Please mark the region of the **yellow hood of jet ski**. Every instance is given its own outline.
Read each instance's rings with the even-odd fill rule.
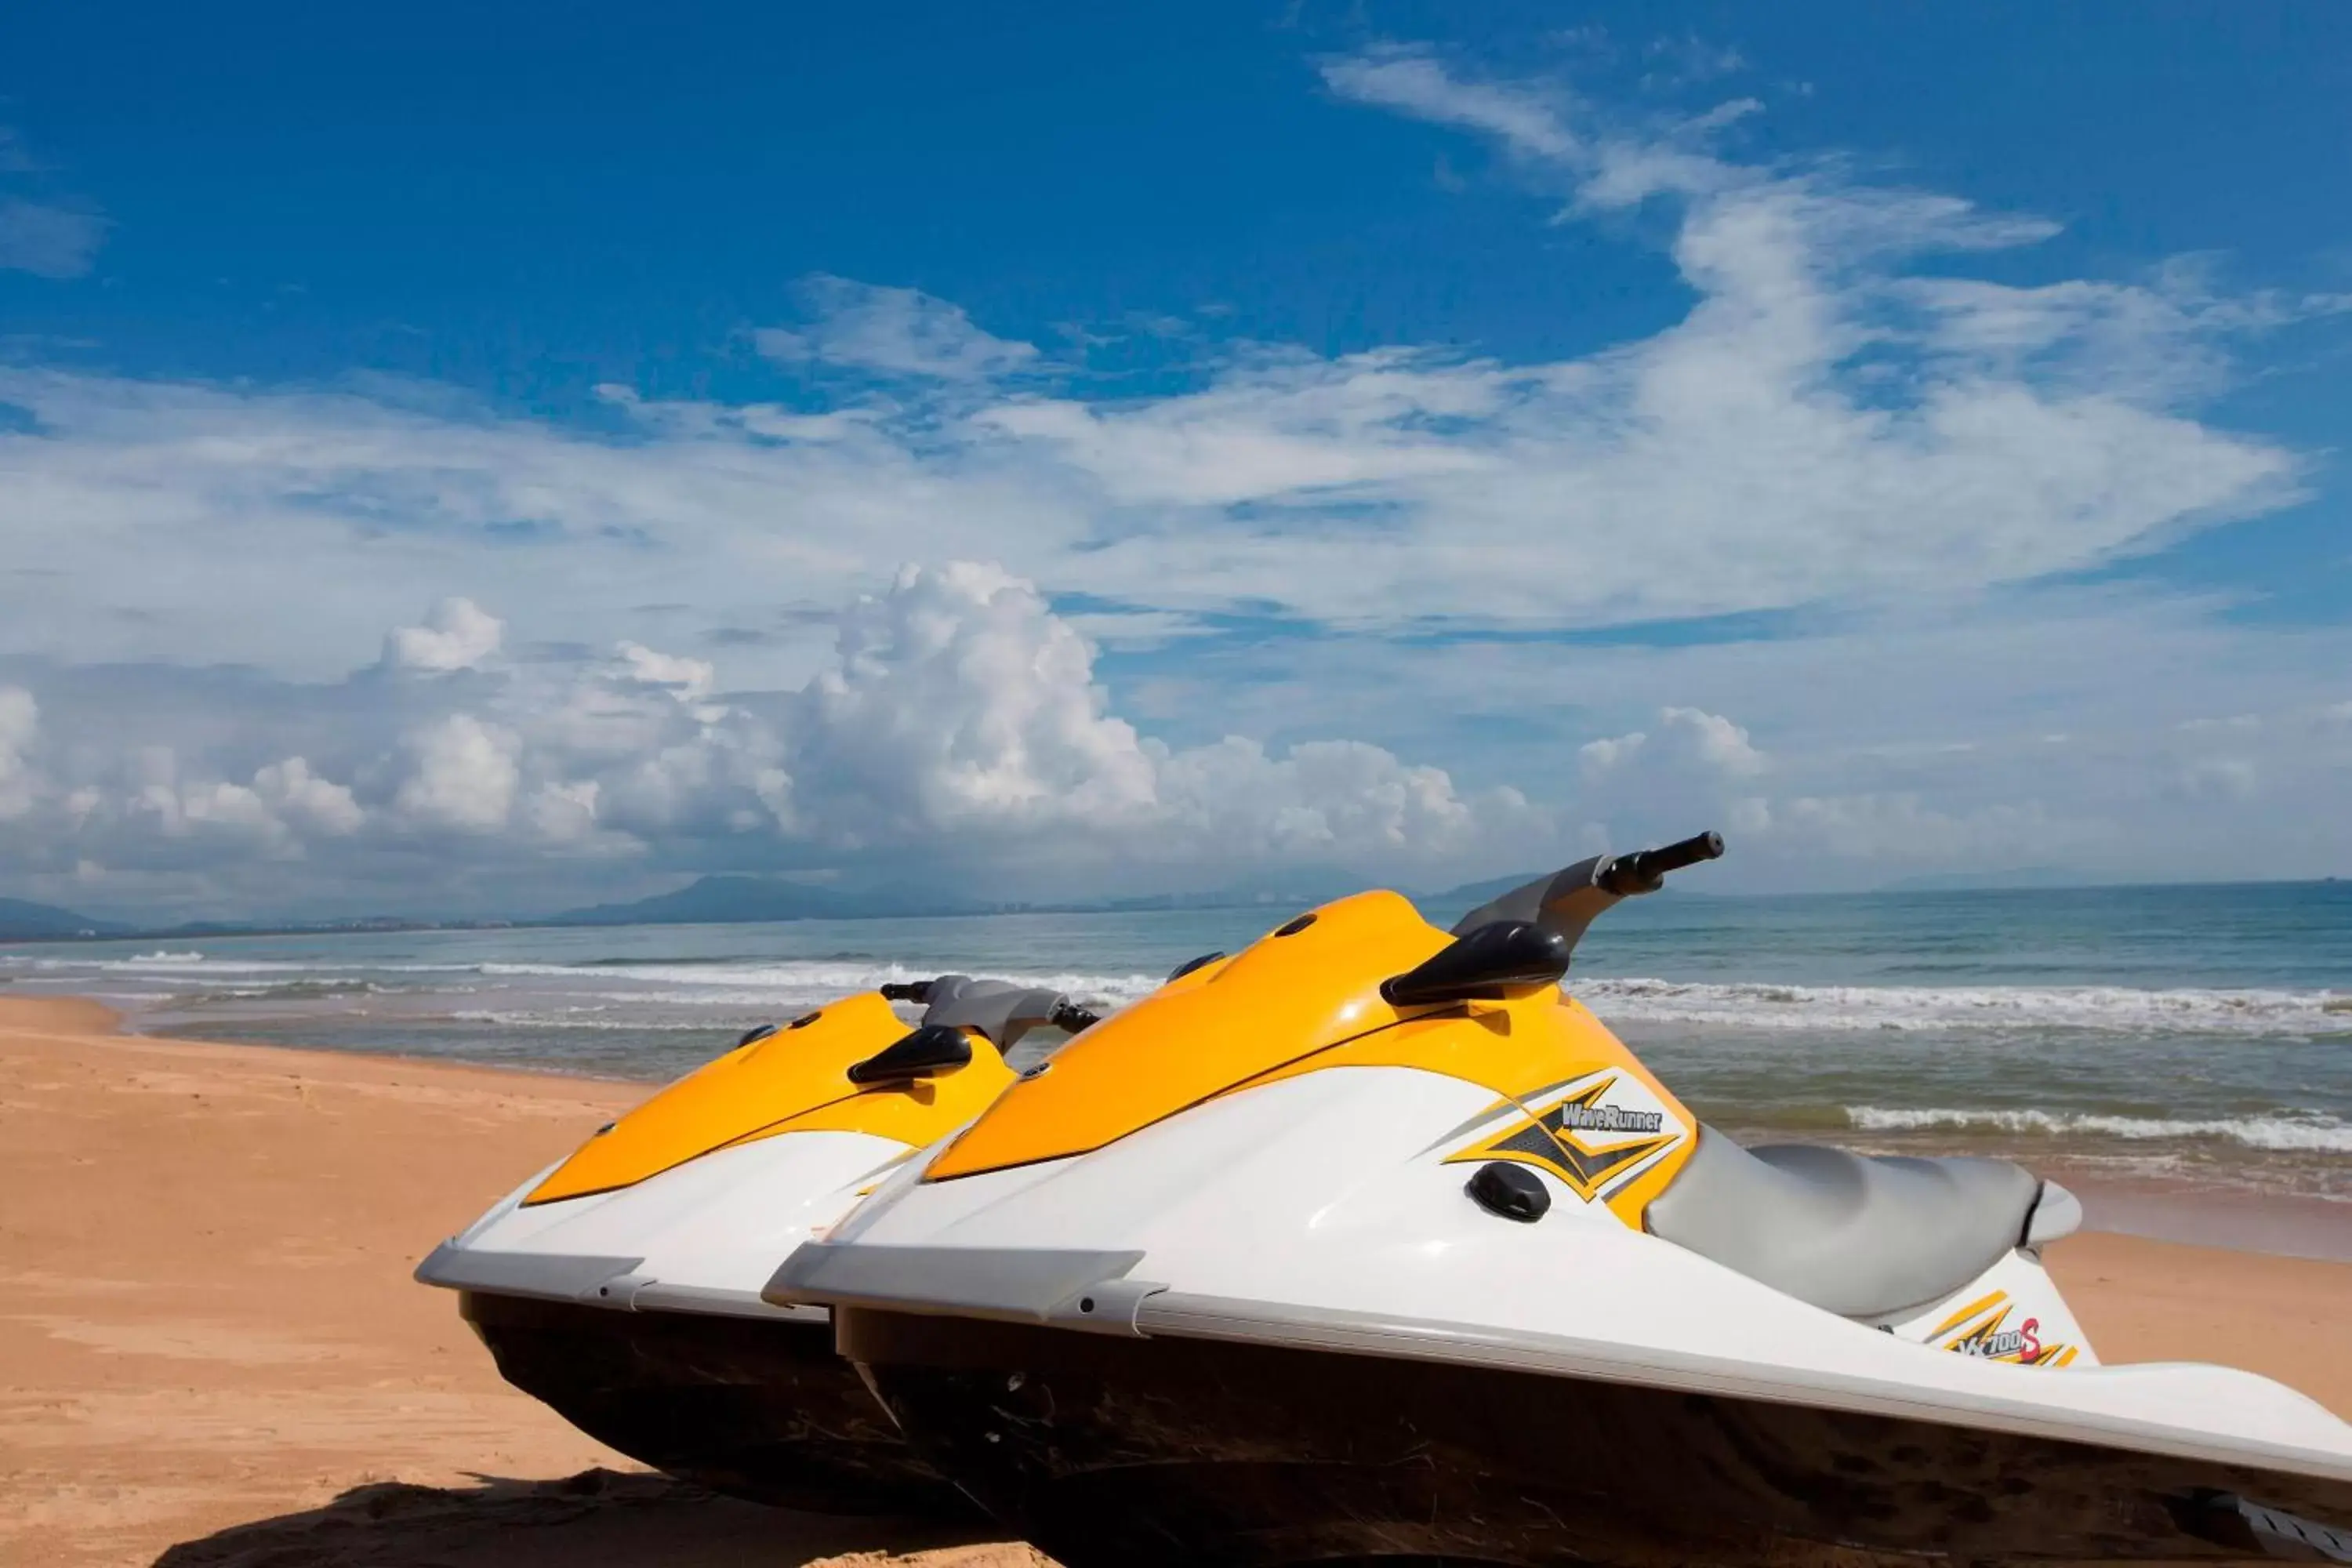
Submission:
[[[919,1148],[980,1113],[1013,1078],[993,1044],[973,1033],[971,1062],[940,1077],[868,1086],[851,1083],[846,1069],[885,1049],[909,1031],[880,994],[869,991],[835,1002],[719,1057],[667,1088],[590,1139],[523,1200],[530,1205],[622,1189],[716,1150],[789,1132],[846,1131],[867,1133]]]
[[[1397,893],[1377,890],[1338,900],[1275,931],[1228,960],[1189,973],[1076,1037],[1038,1074],[1015,1084],[930,1163],[922,1179],[935,1182],[1087,1153],[1211,1099],[1303,1073],[1343,1067],[1412,1067],[1480,1084],[1507,1103],[1608,1068],[1637,1079],[1689,1126],[1689,1114],[1592,1015],[1549,983],[1515,989],[1497,1001],[1398,1008],[1380,994],[1382,980],[1416,967],[1452,941]],[[1630,1225],[1687,1158],[1688,1143],[1611,1202]]]

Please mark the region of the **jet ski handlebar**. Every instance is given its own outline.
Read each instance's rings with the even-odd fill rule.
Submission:
[[[1092,1026],[1100,1021],[1100,1016],[1093,1011],[1065,1000],[1057,1005],[1047,1021],[1051,1026],[1074,1035]]]
[[[1596,856],[1510,890],[1465,914],[1451,930],[1462,937],[1482,927],[1507,921],[1534,925],[1565,941],[1571,950],[1593,919],[1622,899],[1657,891],[1667,873],[1720,857],[1725,847],[1720,834],[1711,831],[1664,847],[1616,856]]]
[[[1653,892],[1661,888],[1664,874],[1721,857],[1725,849],[1721,834],[1711,830],[1673,844],[1614,858],[1600,868],[1593,881],[1604,890],[1622,897]]]
[[[1062,992],[957,974],[947,974],[929,979],[883,984],[877,989],[886,1000],[925,1005],[924,1024],[976,1028],[1002,1047],[1008,1047],[1030,1028],[1043,1025],[1075,1034],[1100,1021],[1098,1014],[1071,1002]]]

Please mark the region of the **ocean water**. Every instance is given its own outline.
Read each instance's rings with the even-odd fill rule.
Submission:
[[[1569,984],[1705,1119],[1742,1135],[1824,1138],[1882,1151],[2000,1152],[2044,1167],[2323,1200],[2352,1227],[2352,884],[2324,883],[1727,899],[1676,892],[1619,905],[1586,936]],[[661,1081],[726,1048],[741,1030],[881,981],[961,971],[1049,984],[1098,1007],[1132,1001],[1185,958],[1245,944],[1295,911],[1240,909],[1166,912],[254,938],[0,946],[0,992],[90,994],[118,1006],[144,1031],[436,1057]],[[1460,911],[1431,904],[1426,912],[1444,924]]]

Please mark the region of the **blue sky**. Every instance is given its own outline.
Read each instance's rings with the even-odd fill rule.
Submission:
[[[763,868],[852,882],[926,868],[1025,893],[1274,875],[1305,866],[1438,883],[1719,821],[1740,841],[1746,885],[1839,887],[1967,867],[2061,864],[2097,877],[2342,871],[2352,840],[2328,812],[2352,763],[2352,546],[2338,439],[2352,411],[2352,180],[2342,156],[2352,21],[2333,6],[1479,6],[1302,5],[802,12],[764,7],[341,15],[293,6],[12,16],[0,37],[0,889],[103,910],[478,908],[661,887],[693,870]]]

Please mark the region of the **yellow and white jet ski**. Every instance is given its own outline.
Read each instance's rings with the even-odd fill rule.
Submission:
[[[828,1512],[960,1510],[970,1506],[908,1448],[848,1365],[835,1355],[829,1317],[822,1308],[769,1305],[759,1293],[777,1258],[840,1218],[897,1164],[978,1115],[1015,1077],[1003,1057],[1034,1029],[1080,1030],[1097,1020],[1057,992],[954,975],[847,996],[785,1024],[751,1030],[730,1050],[598,1131],[567,1159],[533,1177],[422,1262],[417,1279],[453,1289],[506,1378],[603,1442],[653,1467],[738,1496]],[[892,1000],[927,1005],[913,1030],[892,1010]]]
[[[1746,1148],[1699,1121],[1596,1017],[1558,988],[1574,943],[1597,914],[1722,848],[1710,834],[1657,851],[1583,861],[1436,930],[1395,893],[1369,892],[1302,914],[1233,957],[1202,964],[1074,1042],[961,1133],[899,1168],[847,1221],[784,1260],[766,1298],[833,1309],[838,1340],[928,1459],[1068,1568],[1472,1565],[1988,1563],[2352,1558],[2352,1427],[2280,1384],[2217,1365],[2102,1365],[2040,1259],[2081,1217],[2072,1195],[2002,1161],[1865,1158],[1819,1146]]]

